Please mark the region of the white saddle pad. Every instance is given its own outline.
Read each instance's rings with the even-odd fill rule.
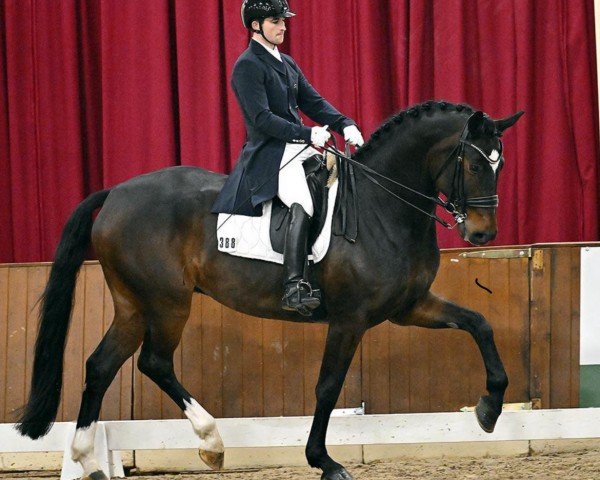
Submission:
[[[218,250],[236,256],[256,259],[283,264],[283,255],[273,250],[269,235],[272,201],[263,203],[263,214],[259,217],[254,217],[241,215],[219,214],[217,224],[217,242]],[[328,250],[330,242],[332,220],[338,186],[337,179],[329,189],[328,196],[328,209],[325,223],[321,232],[312,248],[312,254],[307,257],[315,263],[323,259]]]

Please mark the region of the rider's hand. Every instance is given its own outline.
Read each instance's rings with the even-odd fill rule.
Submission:
[[[364,144],[364,140],[360,131],[355,125],[345,127],[343,130],[344,136],[345,141],[349,143],[354,146],[361,146]]]
[[[315,146],[319,148],[323,148],[331,136],[331,135],[327,129],[328,125],[321,127],[312,127],[311,134],[311,143]]]

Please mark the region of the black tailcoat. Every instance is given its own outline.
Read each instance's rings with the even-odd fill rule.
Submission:
[[[276,196],[278,189],[278,172],[286,143],[310,144],[311,128],[303,125],[299,114],[299,110],[321,125],[329,125],[331,129],[340,133],[347,126],[355,124],[352,120],[344,116],[323,98],[310,84],[292,58],[282,53],[282,63],[256,41],[251,40],[250,45],[237,60],[232,73],[232,86],[242,110],[247,133],[246,141],[236,164],[212,208],[213,213],[234,213],[258,217],[262,212],[262,203]]]

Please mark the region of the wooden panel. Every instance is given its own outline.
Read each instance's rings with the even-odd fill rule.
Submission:
[[[373,328],[366,333],[362,342],[365,349],[363,356],[368,351],[368,362],[364,362],[364,368],[368,369],[367,374],[370,382],[365,383],[367,396],[366,401],[369,413],[389,413],[390,409],[390,341],[389,332],[390,326],[389,322],[386,322]]]
[[[359,407],[363,401],[361,372],[362,368],[362,359],[361,346],[359,345],[351,364],[348,372],[346,378],[340,400],[343,406],[350,408]]]
[[[326,325],[304,324],[304,342],[303,346],[304,364],[304,415],[313,415],[316,405],[316,398],[315,389],[317,384],[320,371],[320,367],[325,345],[327,328]]]
[[[579,333],[579,253],[573,256],[573,251],[577,249],[551,248],[552,268],[550,276],[552,299],[550,306],[551,318],[551,342],[550,407],[555,408],[578,406],[578,388],[579,346],[579,334],[573,335],[573,328]]]
[[[571,279],[572,284],[571,293],[571,314],[570,333],[571,341],[570,346],[571,350],[570,361],[570,407],[576,407],[580,406],[580,307],[581,303],[580,299],[581,287],[581,256],[579,248],[570,248],[571,260]]]
[[[304,327],[302,324],[290,323],[284,323],[283,327],[284,341],[283,355],[284,357],[284,416],[296,416],[305,414],[304,401],[305,375],[304,377]]]
[[[263,386],[263,414],[266,416],[282,416],[284,412],[283,393],[284,365],[282,351],[283,353],[283,322],[269,320],[263,321]]]
[[[27,297],[27,267],[16,267],[10,270],[8,289],[7,337],[6,350],[7,355],[6,366],[5,419],[10,422],[14,421],[16,417],[15,411],[25,403],[25,381],[26,347]]]
[[[245,319],[245,315],[226,308],[224,308],[222,317],[223,365],[223,396],[222,401],[224,417],[243,417],[244,398],[240,391],[240,386],[243,385],[243,331]]]
[[[570,327],[571,321],[571,260],[569,250],[551,249],[552,267],[551,279],[552,301],[550,306],[551,312],[551,336],[550,353],[551,365],[550,388],[550,405],[560,408],[570,406],[570,361],[571,331]]]
[[[9,279],[10,269],[3,266],[0,270],[0,422],[7,422],[11,421],[8,417],[6,409],[6,395],[8,387],[7,378],[8,354],[8,315]]]
[[[551,252],[547,249],[534,249],[530,275],[531,282],[530,323],[530,392],[531,398],[540,398],[542,408],[550,408],[550,379],[551,365],[550,352],[551,330],[550,312],[551,294]]]
[[[242,356],[243,362],[243,373],[242,386],[240,393],[243,397],[243,417],[263,416],[263,372],[262,351],[263,347],[262,342],[262,319],[245,316],[243,328],[243,350],[237,353]]]
[[[529,291],[529,261],[526,257],[520,259],[512,259],[508,261],[508,295],[506,302],[508,309],[504,314],[507,321],[506,331],[501,342],[509,339],[508,348],[501,350],[501,354],[508,351],[508,355],[502,357],[510,381],[505,401],[512,402],[521,402],[530,400],[529,390],[530,386],[530,341],[529,314],[530,308],[528,299],[524,297]]]
[[[390,365],[389,369],[390,381],[389,409],[393,412],[400,412],[404,413],[410,411],[410,361],[409,363],[411,345],[410,344],[410,333],[409,329],[400,327],[395,325],[390,325],[389,332],[389,356]]]

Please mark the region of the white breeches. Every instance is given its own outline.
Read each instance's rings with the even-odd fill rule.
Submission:
[[[287,143],[284,152],[280,165],[279,177],[278,196],[285,205],[289,207],[294,203],[300,204],[311,218],[314,213],[312,201],[306,180],[302,162],[319,152],[312,147],[309,147],[302,151],[307,145],[303,145]],[[286,165],[296,154],[297,155],[290,163]]]

